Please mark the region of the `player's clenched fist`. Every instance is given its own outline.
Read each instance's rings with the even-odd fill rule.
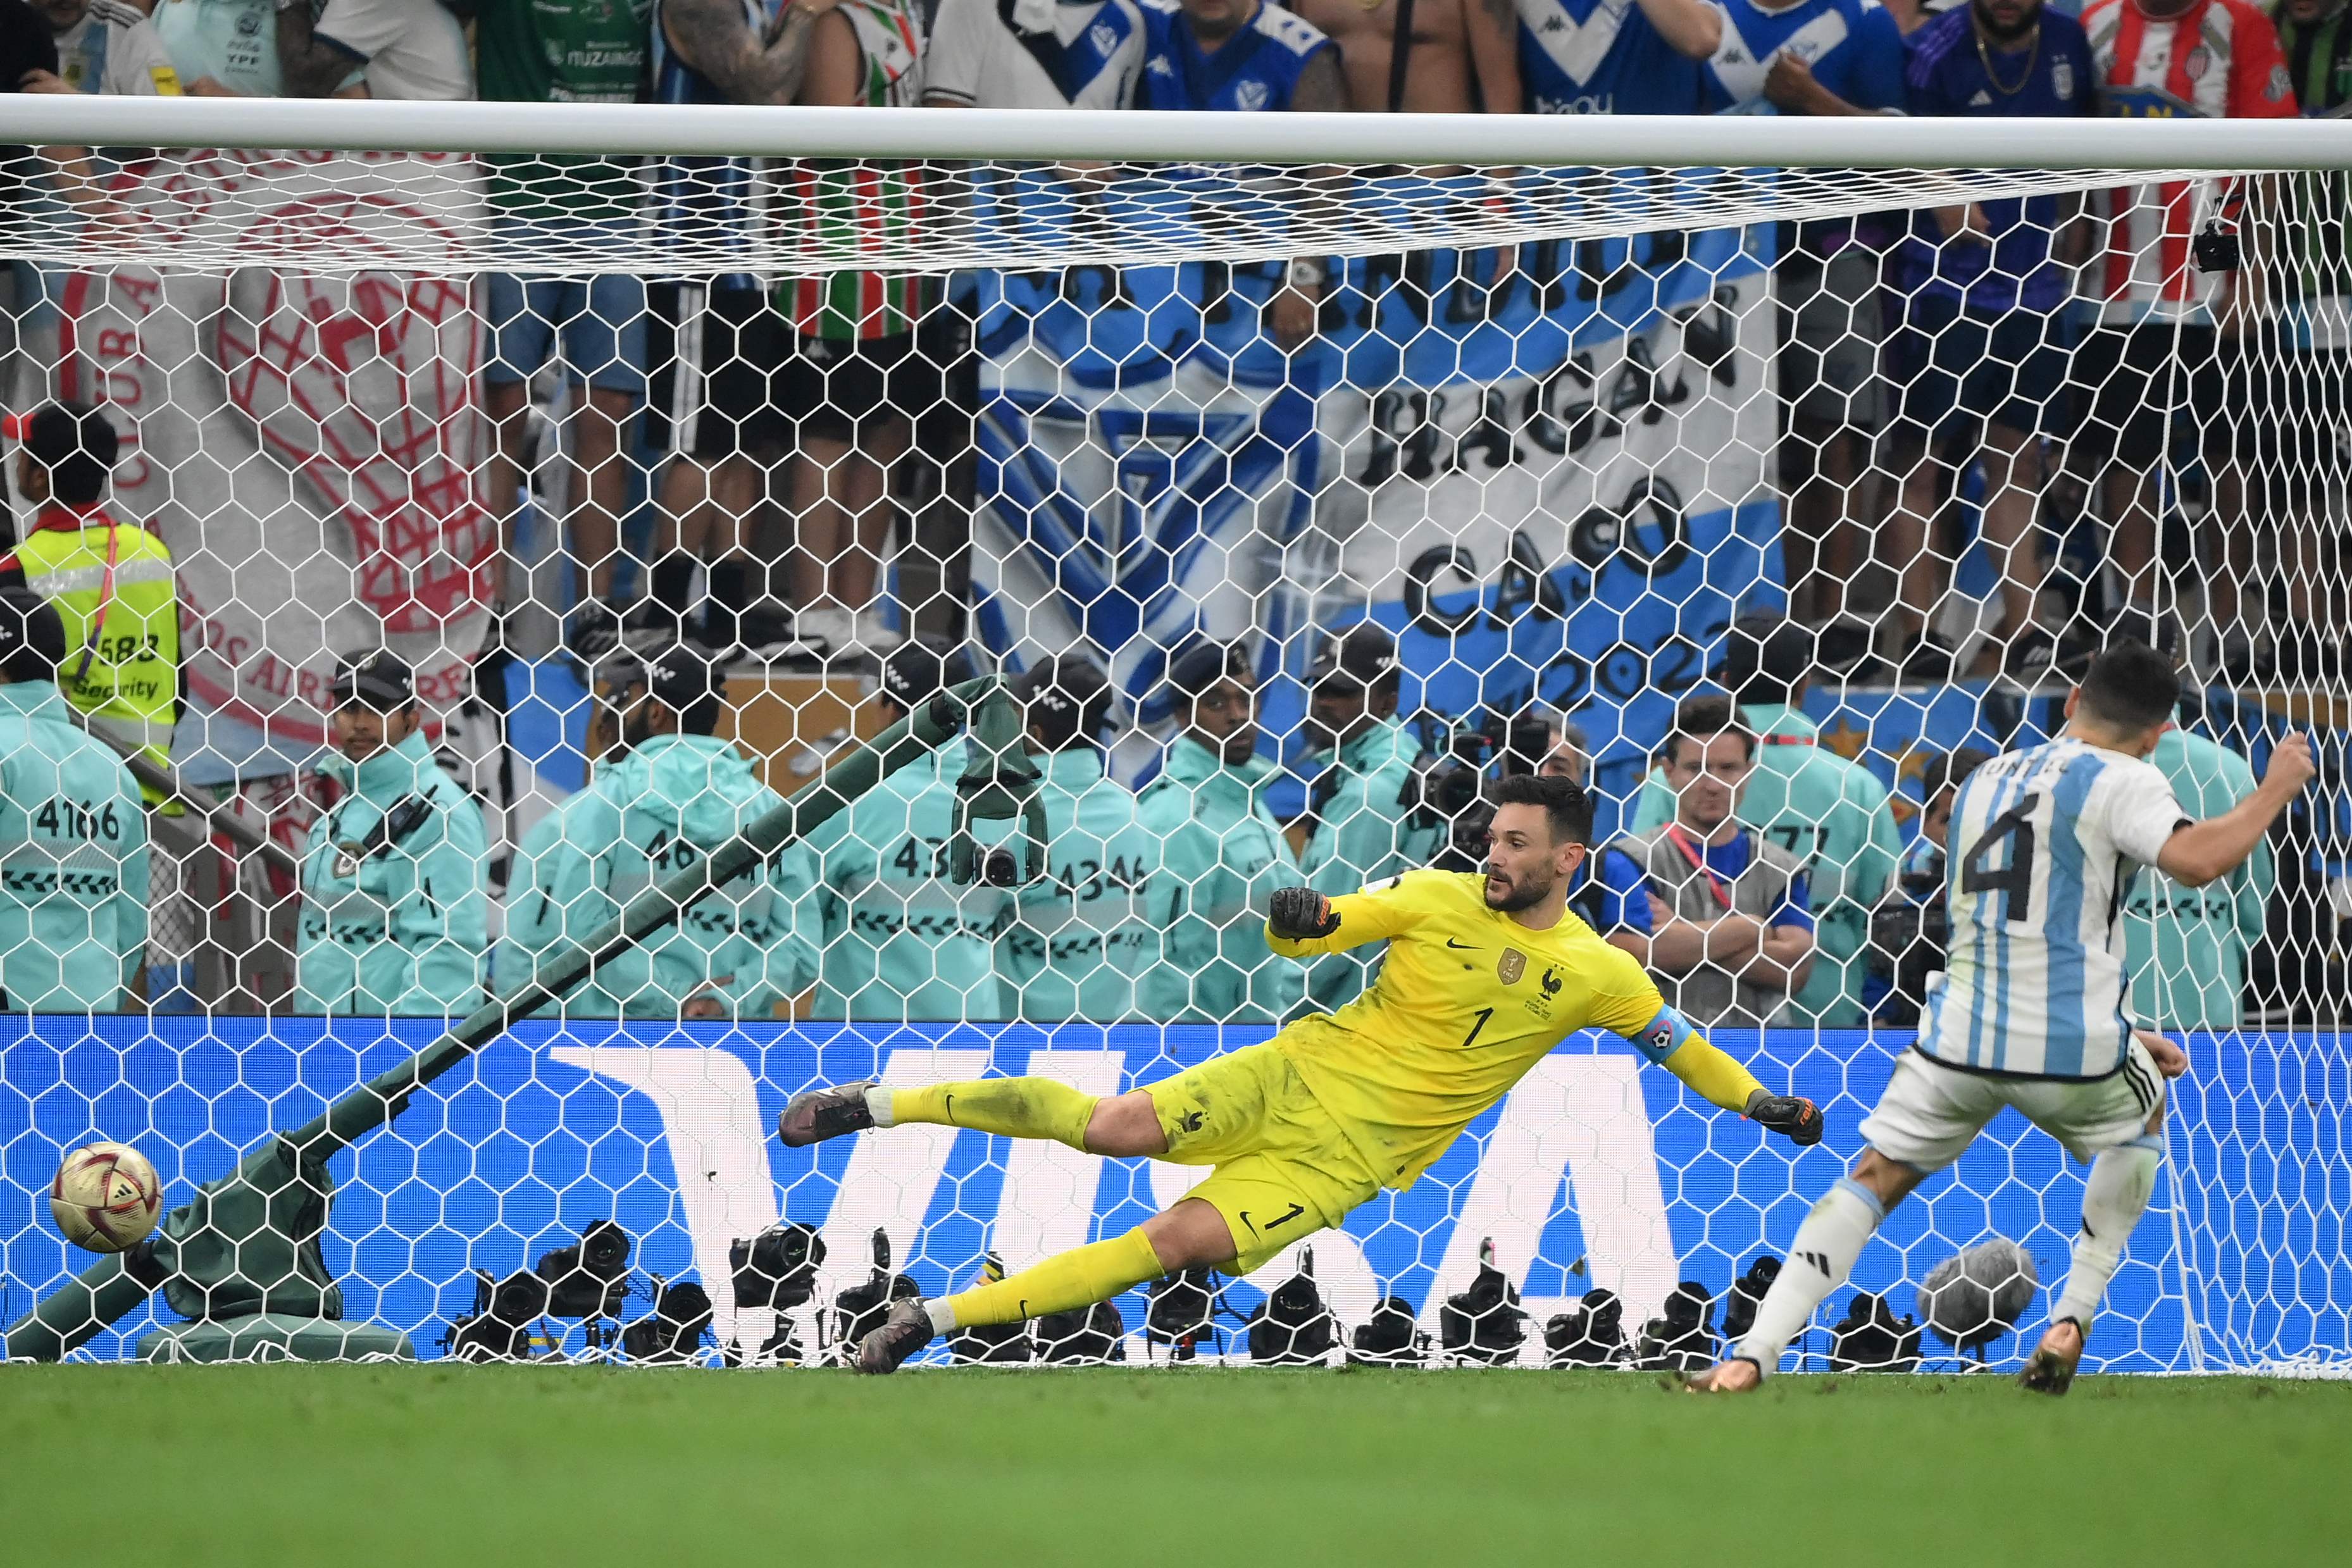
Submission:
[[[1801,1097],[1774,1096],[1760,1090],[1752,1096],[1745,1109],[1746,1117],[1769,1130],[1787,1136],[1793,1144],[1807,1147],[1820,1143],[1824,1133],[1823,1117],[1811,1100]]]
[[[2294,794],[2315,776],[2315,767],[2308,738],[2301,732],[2290,731],[2282,736],[2273,747],[2264,779],[2266,785],[2274,782],[2283,793]]]
[[[1273,892],[1268,921],[1272,934],[1284,940],[1297,941],[1327,937],[1338,930],[1341,921],[1326,896],[1309,888],[1285,888]]]

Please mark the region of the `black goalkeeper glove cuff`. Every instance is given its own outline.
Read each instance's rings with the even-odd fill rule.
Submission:
[[[1752,1096],[1744,1112],[1748,1118],[1767,1129],[1788,1137],[1796,1146],[1808,1147],[1820,1143],[1824,1134],[1824,1121],[1818,1108],[1807,1098],[1789,1096],[1776,1096],[1761,1091]]]
[[[1275,890],[1270,900],[1269,929],[1274,936],[1288,941],[1302,941],[1327,937],[1339,930],[1341,919],[1332,909],[1328,897],[1309,888],[1286,888]]]

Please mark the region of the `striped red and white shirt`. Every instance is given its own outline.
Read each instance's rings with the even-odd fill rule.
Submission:
[[[2134,117],[2273,118],[2296,115],[2296,105],[2277,32],[2264,13],[2245,0],[2197,0],[2175,17],[2150,17],[2137,0],[2089,0],[2081,15],[2101,79],[2100,106],[2105,115]],[[2106,244],[2086,281],[2105,322],[2125,324],[2148,319],[2211,322],[2226,274],[2200,274],[2190,264],[2189,241],[2218,193],[2209,188],[2201,208],[2197,187],[2186,182],[2118,187],[2105,194]]]

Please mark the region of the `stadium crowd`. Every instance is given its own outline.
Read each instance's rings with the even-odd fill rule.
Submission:
[[[2352,273],[2341,183],[2318,175],[2202,190],[2163,184],[1792,227],[1778,262],[1788,589],[1796,618],[1821,630],[1824,668],[1880,679],[2069,670],[2116,626],[2231,676],[2327,679],[2341,669],[2337,635],[2316,595],[2336,561],[2337,437]],[[622,102],[1523,112],[2266,117],[2338,114],[2352,99],[2352,35],[2338,0],[2091,0],[2078,16],[2043,0],[0,0],[1,82],[13,90]],[[483,401],[499,439],[488,489],[509,530],[522,508],[531,383],[559,364],[577,470],[562,519],[580,580],[564,636],[584,656],[692,637],[709,652],[803,660],[887,652],[908,629],[881,592],[893,530],[970,446],[969,324],[936,279],[852,273],[771,283],[747,272],[676,283],[615,274],[483,279]],[[749,160],[486,159],[499,224],[622,247],[643,223],[739,226],[761,222]],[[901,222],[922,198],[920,169],[785,173],[805,220],[827,228]],[[1267,331],[1286,348],[1313,337],[1327,262],[1297,258],[1267,306]],[[2238,225],[2283,238],[2233,269],[2205,271],[2191,257],[2202,230]],[[638,572],[619,541],[637,468],[653,468],[659,535]],[[1984,613],[1951,592],[1971,510],[1999,584]],[[2189,547],[2158,560],[2159,513],[2175,516]],[[932,569],[953,580],[955,543],[931,542]],[[77,149],[48,149],[70,185]]]
[[[2341,192],[2317,178],[2236,188],[2218,214],[2181,185],[1983,202],[1897,219],[1806,223],[1786,237],[1778,266],[1788,621],[1736,627],[1718,693],[1683,702],[1625,832],[1599,856],[1579,908],[1704,1023],[1854,1025],[1917,1005],[1909,947],[1932,941],[1937,817],[1963,766],[1933,773],[1924,835],[1906,860],[1884,784],[1816,742],[1804,688],[1822,672],[1927,681],[1969,674],[2037,681],[2121,631],[2217,668],[2332,679],[2339,619],[2313,612],[2334,549],[2332,472],[2352,273]],[[2273,116],[2335,113],[2352,101],[2352,37],[2342,1],[2093,0],[2079,17],[2036,0],[1879,5],[1869,0],[488,0],[456,11],[436,0],[0,0],[15,90],[625,102],[1503,112]],[[614,759],[521,845],[495,944],[475,810],[425,746],[412,677],[388,655],[354,655],[337,680],[333,756],[344,791],[305,856],[300,1001],[315,1011],[461,1013],[493,974],[595,926],[634,890],[707,850],[774,798],[714,731],[719,674],[731,660],[877,659],[886,720],[952,680],[961,654],[887,613],[881,574],[903,503],[970,447],[962,322],[935,279],[887,274],[672,282],[611,274],[483,279],[483,403],[498,437],[488,489],[510,529],[525,506],[531,383],[559,365],[578,470],[563,526],[582,580],[564,640],[607,678]],[[1288,881],[1341,892],[1444,854],[1453,823],[1412,802],[1429,759],[1401,715],[1396,648],[1369,626],[1330,641],[1308,678],[1317,778],[1300,816],[1273,818],[1250,650],[1203,642],[1170,660],[1174,738],[1139,793],[1104,775],[1105,675],[1076,657],[1037,665],[1020,684],[1052,818],[1050,876],[1031,887],[955,889],[938,875],[954,819],[953,758],[914,767],[576,1000],[575,1012],[764,1016],[793,999],[823,1016],[1273,1021],[1361,988],[1357,960],[1276,961],[1260,937],[1265,893]],[[670,158],[649,163],[491,157],[487,194],[501,225],[620,246],[643,224],[759,222],[747,160]],[[2131,915],[2165,986],[2140,1005],[2168,1025],[2236,1023],[2269,874],[2250,867],[2243,886]],[[789,172],[816,225],[902,218],[919,198],[919,170]],[[1958,499],[1976,479],[2000,619],[1954,629]],[[2191,261],[2207,224],[2296,202],[2277,225],[2296,245],[2209,272]],[[1314,337],[1326,263],[1301,257],[1283,273],[1265,325],[1287,348]],[[2180,733],[2157,759],[2187,799],[2250,783],[2242,760]],[[635,597],[619,537],[633,473],[651,448],[659,536]],[[1575,774],[1591,764],[1571,720],[1542,714],[1548,742],[1528,765]],[[169,718],[116,686],[97,694],[85,659],[68,697],[150,726]],[[2196,522],[2191,560],[2157,559],[2158,509]],[[2078,512],[2100,542],[2071,579],[2051,558]],[[97,490],[33,528],[86,539]],[[89,432],[25,459],[45,474],[97,450]],[[1850,597],[1873,563],[1897,584],[1883,608]],[[68,199],[80,152],[43,150]],[[965,434],[943,444],[920,437],[940,411]],[[2307,460],[2253,462],[2277,442]]]

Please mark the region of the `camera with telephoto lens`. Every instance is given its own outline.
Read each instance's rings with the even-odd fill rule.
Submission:
[[[980,880],[986,886],[996,888],[1016,888],[1023,884],[1021,858],[1011,848],[992,846],[982,852],[980,867]]]
[[[1313,1273],[1312,1249],[1302,1249],[1296,1271],[1269,1293],[1247,1323],[1246,1342],[1251,1362],[1266,1364],[1308,1364],[1322,1362],[1337,1342],[1337,1324],[1321,1299]]]
[[[1412,1305],[1400,1296],[1386,1295],[1378,1301],[1370,1317],[1354,1331],[1346,1360],[1350,1366],[1406,1366],[1421,1364],[1426,1359],[1431,1337],[1419,1329]]]
[[[631,1239],[616,1222],[605,1220],[588,1226],[580,1241],[545,1253],[534,1266],[533,1273],[549,1287],[545,1314],[555,1318],[591,1320],[617,1318],[626,1296]]]
[[[784,1220],[748,1240],[735,1239],[729,1249],[732,1293],[739,1310],[770,1310],[775,1313],[772,1331],[755,1353],[759,1364],[796,1365],[804,1358],[793,1321],[785,1313],[806,1303],[814,1294],[816,1272],[827,1255],[824,1242],[815,1229],[804,1224]],[[729,1364],[739,1364],[742,1356],[740,1341],[724,1348]]]
[[[1425,715],[1421,722],[1426,750],[1416,760],[1397,800],[1414,826],[1444,828],[1447,840],[1430,864],[1436,868],[1457,871],[1476,870],[1484,864],[1494,807],[1483,799],[1483,784],[1487,776],[1509,777],[1533,773],[1551,745],[1551,726],[1547,719],[1531,713],[1513,718],[1489,707],[1448,726],[1439,716]]]
[[[1870,968],[1888,982],[1888,994],[1880,1005],[1876,1015],[1881,1022],[1896,1026],[1916,1024],[1925,1004],[1928,976],[1946,968],[1950,932],[1944,858],[1938,854],[1905,868],[1895,890],[1872,911],[1870,921]]]
[[[1154,1346],[1165,1346],[1171,1362],[1193,1361],[1203,1340],[1213,1342],[1215,1317],[1234,1315],[1218,1289],[1218,1274],[1208,1267],[1194,1267],[1162,1278],[1150,1287],[1143,1332],[1148,1356]]]
[[[499,1280],[486,1271],[477,1271],[473,1308],[442,1337],[443,1351],[453,1358],[471,1362],[530,1359],[530,1326],[547,1312],[548,1286],[533,1273],[519,1272]]]
[[[908,1274],[892,1272],[892,1247],[886,1230],[877,1227],[871,1240],[872,1268],[866,1281],[840,1290],[835,1298],[834,1319],[835,1342],[845,1357],[853,1356],[859,1342],[866,1335],[882,1327],[894,1302],[920,1296],[917,1283]]]
[[[1447,1298],[1440,1309],[1440,1342],[1445,1352],[1460,1360],[1487,1365],[1499,1365],[1515,1360],[1526,1337],[1528,1314],[1520,1304],[1519,1293],[1496,1264],[1494,1242],[1490,1237],[1480,1241],[1478,1272],[1468,1289]]]
[[[646,1364],[682,1364],[694,1359],[710,1328],[714,1314],[712,1302],[702,1286],[690,1280],[668,1285],[656,1276],[653,1281],[654,1310],[627,1326],[622,1333],[622,1349],[630,1360]]]
[[[1586,1292],[1578,1305],[1551,1318],[1545,1327],[1546,1365],[1552,1367],[1577,1366],[1622,1366],[1631,1358],[1622,1330],[1623,1304],[1616,1294],[1607,1289],[1597,1287]]]
[[[1713,1301],[1705,1286],[1690,1280],[1681,1281],[1666,1298],[1661,1317],[1651,1320],[1643,1330],[1636,1364],[1643,1371],[1693,1373],[1707,1368],[1716,1358],[1717,1344],[1712,1324]]]
[[[1922,1361],[1922,1329],[1909,1314],[1898,1320],[1883,1296],[1857,1291],[1844,1318],[1831,1328],[1830,1365],[1833,1371],[1916,1371]]]

